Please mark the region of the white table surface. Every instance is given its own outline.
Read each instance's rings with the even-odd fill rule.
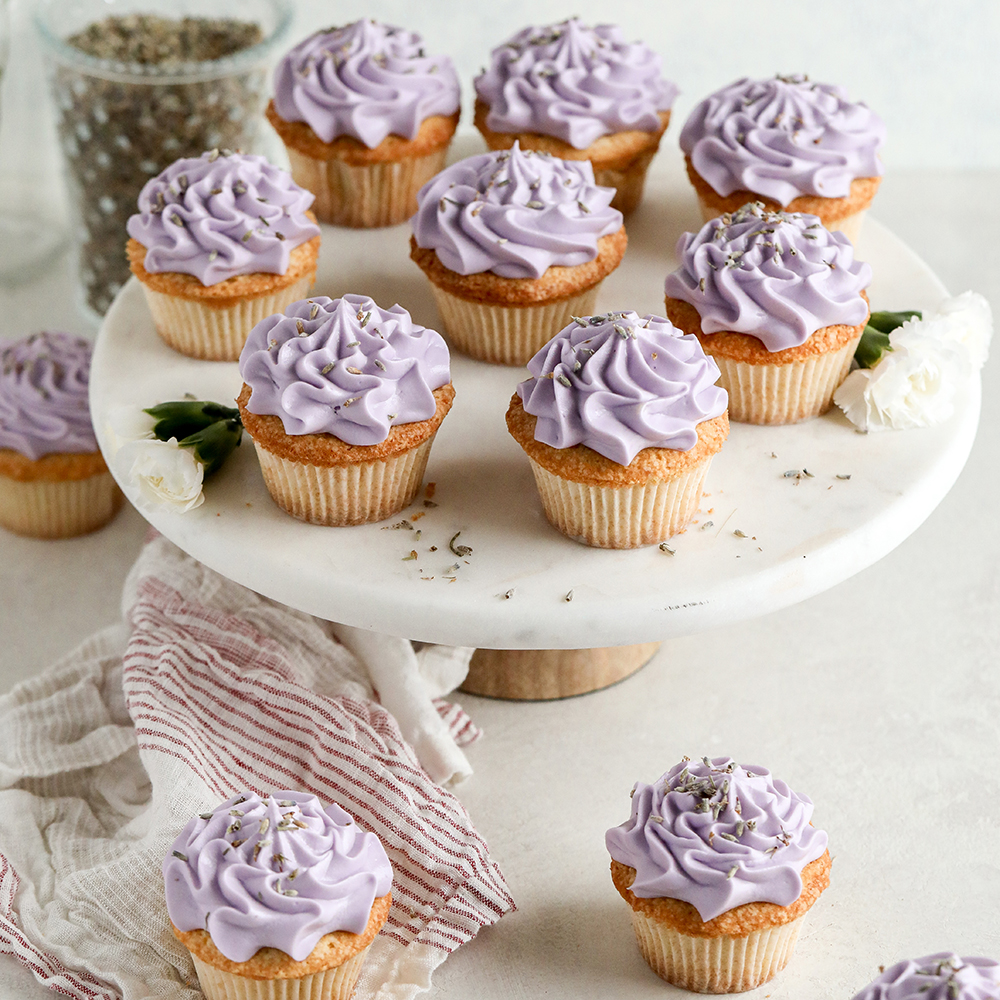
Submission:
[[[667,642],[650,665],[615,688],[554,703],[521,704],[458,696],[487,735],[468,750],[475,774],[459,791],[507,878],[519,909],[452,956],[435,977],[434,996],[488,1000],[688,996],[661,983],[646,967],[633,942],[626,906],[611,887],[602,833],[627,817],[632,781],[653,779],[683,755],[726,754],[767,767],[816,801],[815,822],[828,830],[834,862],[832,885],[816,905],[791,964],[778,979],[747,997],[776,1000],[848,1000],[884,963],[945,949],[1000,958],[1000,731],[1000,677],[995,667],[1000,638],[1000,525],[994,513],[998,486],[998,366],[984,369],[983,418],[969,464],[945,500],[912,536],[874,566],[803,603],[751,620]],[[0,691],[45,668],[91,632],[117,619],[121,583],[142,542],[146,523],[130,508],[96,536],[65,542],[31,541],[0,533]],[[1000,284],[987,237],[1000,220],[995,194],[1000,173],[896,173],[887,177],[872,213],[917,251],[953,293],[970,287],[986,295],[1000,315]],[[75,317],[66,261],[30,286],[0,293],[5,336],[21,336],[42,327],[87,331]],[[49,997],[10,959],[0,961],[0,996]]]

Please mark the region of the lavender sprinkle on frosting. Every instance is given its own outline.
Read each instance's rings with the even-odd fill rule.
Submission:
[[[788,907],[802,894],[801,869],[824,854],[828,836],[810,825],[813,808],[810,798],[791,791],[785,783],[772,777],[766,767],[743,767],[726,756],[678,763],[653,784],[637,783],[632,794],[631,816],[627,822],[606,832],[606,846],[613,859],[637,870],[631,890],[638,898],[677,898],[693,904],[704,922],[748,902],[765,901]]]
[[[1000,996],[1000,963],[991,959],[974,957],[962,957],[950,952],[943,952],[916,959],[902,961],[887,969],[855,996],[852,1000],[997,1000]]]
[[[698,441],[697,424],[725,413],[728,401],[727,392],[715,384],[720,374],[716,363],[704,353],[696,337],[682,334],[668,320],[653,316],[640,317],[634,312],[616,312],[604,316],[582,317],[565,327],[527,363],[532,377],[516,386],[526,412],[536,416],[535,439],[558,449],[581,444],[626,467],[644,447],[658,447],[687,451]]]
[[[262,947],[278,948],[299,962],[307,957],[324,934],[339,930],[361,933],[367,925],[373,901],[391,891],[392,869],[381,843],[373,833],[362,832],[347,813],[335,803],[323,808],[314,795],[281,791],[284,801],[245,793],[221,805],[207,818],[193,817],[174,842],[162,865],[168,914],[179,931],[206,929],[220,952],[233,962],[246,962]],[[241,833],[233,837],[229,812],[237,804],[243,812]],[[286,884],[294,876],[294,890]]]
[[[799,213],[769,212],[757,201],[705,224],[697,233],[684,233],[676,244],[680,267],[665,279],[666,296],[688,302],[698,310],[704,334],[731,331],[756,336],[771,353],[803,344],[818,329],[835,324],[858,325],[866,319],[869,309],[860,292],[871,283],[871,266],[855,260],[853,245],[842,233],[826,231],[817,217]]]

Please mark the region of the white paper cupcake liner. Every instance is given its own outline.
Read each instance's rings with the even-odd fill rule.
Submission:
[[[690,521],[699,507],[704,481],[711,463],[711,456],[671,481],[657,481],[626,487],[605,487],[578,483],[553,474],[529,457],[545,514],[550,523],[568,537],[595,547],[619,549],[634,548],[659,542],[676,533]]]
[[[155,291],[147,286],[143,287],[158,335],[171,348],[187,356],[204,360],[238,361],[248,334],[256,324],[266,317],[282,312],[289,304],[308,296],[313,277],[307,275],[290,285],[271,293],[245,299],[225,308],[215,308],[199,300],[186,299]]]
[[[265,483],[274,501],[288,513],[303,521],[330,526],[345,526],[379,521],[398,513],[412,501],[420,488],[434,435],[417,446],[388,460],[341,466],[323,467],[289,460],[274,454],[255,441],[256,449]]]
[[[617,209],[625,216],[631,214],[638,206],[642,198],[647,171],[658,149],[658,145],[645,151],[630,162],[625,169],[606,168],[595,171],[595,183],[599,186],[612,187],[617,191],[611,203],[611,207]]]
[[[683,934],[668,925],[632,910],[633,927],[640,950],[654,972],[669,983],[692,992],[707,994],[739,993],[754,989],[770,980],[786,966],[794,950],[804,914],[788,923],[755,931],[744,937],[719,936],[713,937],[694,937]]]
[[[338,159],[322,160],[312,158],[292,148],[287,148],[293,180],[316,196],[311,208],[321,222],[353,228],[375,228],[396,225],[405,221],[417,211],[416,195],[420,188],[444,167],[447,150],[445,146],[425,156],[355,166]]]
[[[571,298],[528,306],[500,306],[466,300],[450,294],[431,282],[431,286],[442,320],[443,330],[456,350],[476,359],[496,364],[523,365],[575,317],[593,314],[600,283]]]
[[[838,350],[784,365],[753,365],[712,354],[722,373],[718,383],[729,393],[729,420],[755,424],[790,424],[820,415],[830,408],[835,391],[847,376],[860,336]],[[709,344],[705,352],[711,354]]]
[[[100,528],[110,520],[121,506],[123,497],[109,472],[102,472],[84,479],[59,481],[19,481],[0,475],[0,526],[21,535],[39,538],[65,538],[85,534]]]
[[[258,980],[241,976],[215,968],[192,955],[202,990],[208,1000],[350,1000],[368,948],[365,948],[341,965],[299,978]]]
[[[861,230],[863,221],[867,211],[867,207],[851,215],[842,218],[833,223],[825,226],[830,230],[843,232],[853,244],[857,243]],[[703,222],[708,222],[718,218],[720,214],[717,209],[709,205],[699,197],[699,206]]]

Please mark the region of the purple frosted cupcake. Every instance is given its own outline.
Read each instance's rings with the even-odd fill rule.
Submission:
[[[445,156],[460,115],[460,90],[456,73],[449,57],[427,55],[421,35],[364,18],[342,27],[317,32],[292,49],[277,66],[274,78],[275,93],[266,114],[287,148],[295,180],[316,195],[315,211],[321,221],[350,227],[376,227],[400,224],[414,212],[417,190],[444,166]]]
[[[813,803],[759,766],[741,766],[730,758],[704,758],[697,762],[685,758],[652,784],[637,782],[631,794],[631,818],[606,833],[614,886],[631,907],[635,934],[644,958],[658,975],[676,986],[699,993],[735,993],[753,989],[774,977],[789,962],[804,916],[829,884],[830,859],[826,834],[811,825]]]
[[[446,332],[456,349],[485,362],[522,365],[576,314],[592,313],[601,281],[620,263],[628,243],[620,212],[610,206],[613,190],[595,185],[590,164],[520,149],[517,143],[509,150],[474,155],[449,166],[421,189],[412,223],[411,256],[429,278]]]
[[[191,953],[203,992],[211,1000],[253,996],[259,1000],[310,997],[349,1000],[368,948],[389,914],[392,868],[376,835],[362,832],[347,813],[334,803],[323,808],[315,796],[299,792],[280,791],[261,797],[249,793],[236,796],[213,810],[192,819],[174,842],[162,865],[167,909],[175,935]]]
[[[507,427],[529,458],[547,519],[561,532],[576,541],[603,548],[630,548],[659,542],[682,529],[697,511],[711,459],[720,449],[728,433],[725,392],[716,385],[718,369],[693,336],[684,336],[664,318],[620,312],[575,319],[527,364],[532,377],[519,384],[507,412]]]
[[[698,233],[684,233],[676,245],[681,267],[665,278],[666,311],[675,326],[695,335],[721,368],[721,384],[729,393],[731,419],[758,424],[782,424],[800,421],[824,413],[831,405],[834,392],[846,376],[870,312],[864,290],[871,282],[871,266],[855,260],[853,246],[841,232],[830,233],[815,216],[768,212],[761,203],[753,203],[705,224]]]
[[[667,126],[678,87],[662,77],[660,57],[641,42],[626,43],[619,28],[613,25],[584,26],[576,17],[556,24],[525,28],[492,51],[490,67],[475,79],[476,99],[475,123],[491,149],[504,149],[519,141],[521,148],[548,152],[564,159],[586,159],[592,163],[597,183],[617,190],[612,205],[626,215],[636,208],[642,196],[645,174]]]
[[[40,538],[70,537],[93,531],[107,523],[121,506],[123,499],[100,454],[91,421],[88,398],[91,342],[65,333],[41,333],[7,344],[0,349],[0,526],[17,533]]]
[[[311,211],[312,195],[294,183],[290,175],[259,156],[214,150],[199,157],[180,159],[145,184],[138,198],[138,213],[128,219],[128,254],[132,271],[142,284],[157,332],[170,347],[192,358],[235,361],[253,324],[307,294],[315,278],[321,235]]]
[[[267,488],[277,504],[293,516],[312,523],[340,526],[383,520],[410,504],[421,484],[433,439],[454,398],[448,349],[439,333],[413,323],[408,312],[398,305],[386,310],[366,296],[347,295],[334,301],[324,296],[295,303],[284,312],[260,322],[251,333],[239,361],[244,384],[238,403],[246,432],[253,438]]]
[[[1000,995],[1000,963],[990,959],[973,957],[964,958],[950,952],[943,952],[916,959],[902,961],[885,970],[867,986],[854,996],[853,1000],[993,1000]]]
[[[842,231],[856,242],[863,216],[880,185],[883,169],[879,151],[885,139],[884,121],[864,104],[850,101],[842,87],[810,81],[805,75],[755,80],[744,78],[710,95],[692,110],[679,137],[689,176],[695,188],[705,221],[735,211],[746,202],[759,200],[769,209],[817,215],[828,229]]]

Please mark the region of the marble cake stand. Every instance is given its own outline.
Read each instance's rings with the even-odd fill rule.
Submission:
[[[947,493],[962,469],[974,441],[980,409],[979,380],[970,383],[952,420],[938,428],[862,435],[837,412],[800,425],[772,428],[736,424],[709,472],[702,509],[686,532],[669,541],[673,555],[654,547],[629,551],[594,550],[565,539],[545,522],[526,459],[506,431],[503,413],[522,371],[453,357],[456,401],[434,444],[422,494],[411,508],[386,523],[334,529],[302,524],[277,509],[265,489],[249,438],[208,485],[204,506],[183,514],[160,510],[143,515],[164,535],[211,568],[264,595],[323,618],[418,640],[479,647],[466,688],[478,693],[517,698],[557,697],[602,687],[638,669],[663,640],[774,611],[817,594],[877,561],[913,532]],[[232,401],[242,385],[236,364],[194,361],[169,350],[156,336],[140,287],[133,279],[118,296],[99,333],[92,366],[91,405],[101,447],[108,454],[108,418],[117,407],[141,408],[189,394],[222,402]],[[382,304],[403,303],[417,321],[434,327],[438,316],[422,275],[408,259],[408,226],[371,232],[325,229],[316,294],[368,293]],[[602,286],[598,310],[626,308],[662,314],[662,278],[674,265],[672,249],[678,233],[699,223],[690,192],[670,190],[679,180],[658,179],[629,229],[630,245],[624,263]],[[946,290],[923,262],[885,228],[869,218],[857,250],[875,269],[870,297],[874,308],[930,308],[943,298]],[[121,482],[130,501],[136,492]]]

